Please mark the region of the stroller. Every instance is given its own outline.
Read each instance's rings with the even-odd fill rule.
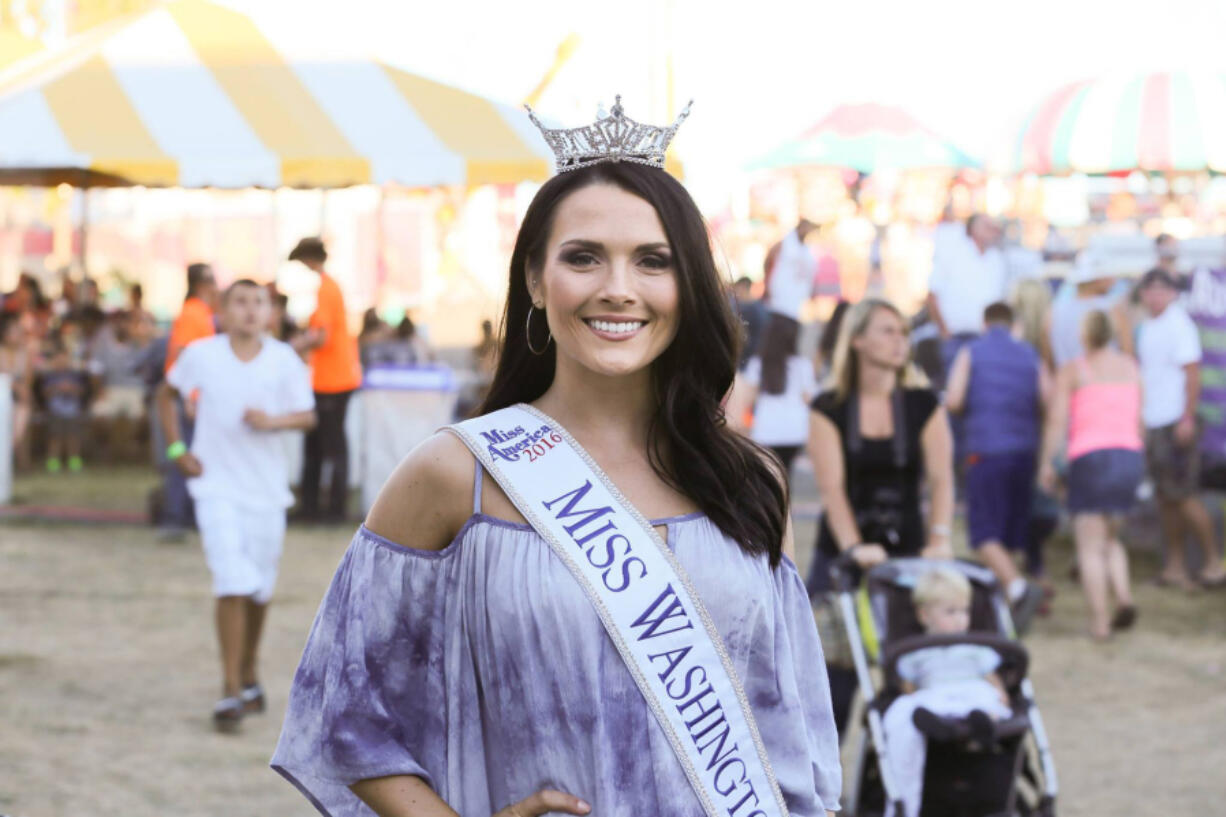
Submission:
[[[846,553],[832,564],[831,573],[864,704],[864,728],[855,735],[853,773],[845,796],[847,812],[852,817],[889,817],[903,814],[884,736],[883,717],[888,708],[903,692],[897,668],[900,657],[921,648],[959,643],[981,645],[996,651],[1002,661],[996,671],[1009,695],[1013,715],[996,723],[994,745],[982,745],[970,739],[939,739],[929,736],[924,775],[921,817],[1054,817],[1058,778],[1028,675],[1028,652],[1015,638],[1009,609],[991,572],[978,564],[961,561],[939,563],[965,574],[972,588],[969,632],[952,635],[929,635],[923,632],[910,598],[916,579],[936,562],[915,558],[891,560],[870,570],[865,578],[867,592],[856,597],[861,571]],[[872,652],[879,655],[882,686],[877,689],[869,666]]]

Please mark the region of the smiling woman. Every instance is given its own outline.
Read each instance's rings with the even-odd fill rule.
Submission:
[[[390,479],[351,545],[319,612],[297,675],[274,765],[329,815],[627,814],[815,816],[837,807],[841,776],[822,653],[805,589],[791,560],[786,485],[769,453],[726,427],[720,402],[733,382],[741,334],[715,266],[703,220],[685,189],[657,166],[607,161],[561,173],[542,187],[528,209],[511,259],[500,361],[481,415],[436,435],[410,454]]]

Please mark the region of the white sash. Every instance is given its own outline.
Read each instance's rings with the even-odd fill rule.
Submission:
[[[709,817],[786,817],[788,812],[765,751],[747,699],[718,632],[670,548],[564,428],[531,405],[519,404],[450,427],[464,442],[524,516],[574,574],[593,605],[664,732]]]

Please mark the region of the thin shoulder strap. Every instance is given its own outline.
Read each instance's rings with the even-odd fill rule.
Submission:
[[[898,385],[892,393],[893,447],[893,457],[895,467],[900,470],[906,465],[907,457],[907,437],[908,433],[904,394],[904,387]]]
[[[473,508],[472,513],[475,515],[481,513],[482,503],[482,493],[484,469],[480,461],[474,457],[475,467],[473,489]]]

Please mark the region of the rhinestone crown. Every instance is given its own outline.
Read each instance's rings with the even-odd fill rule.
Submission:
[[[563,172],[609,161],[630,161],[664,169],[666,151],[678,128],[688,115],[692,102],[688,103],[671,125],[664,127],[642,124],[625,115],[619,94],[610,113],[599,110],[596,123],[578,128],[564,129],[551,129],[544,126],[529,106],[525,105],[531,120],[539,129],[555,155],[557,172]]]

